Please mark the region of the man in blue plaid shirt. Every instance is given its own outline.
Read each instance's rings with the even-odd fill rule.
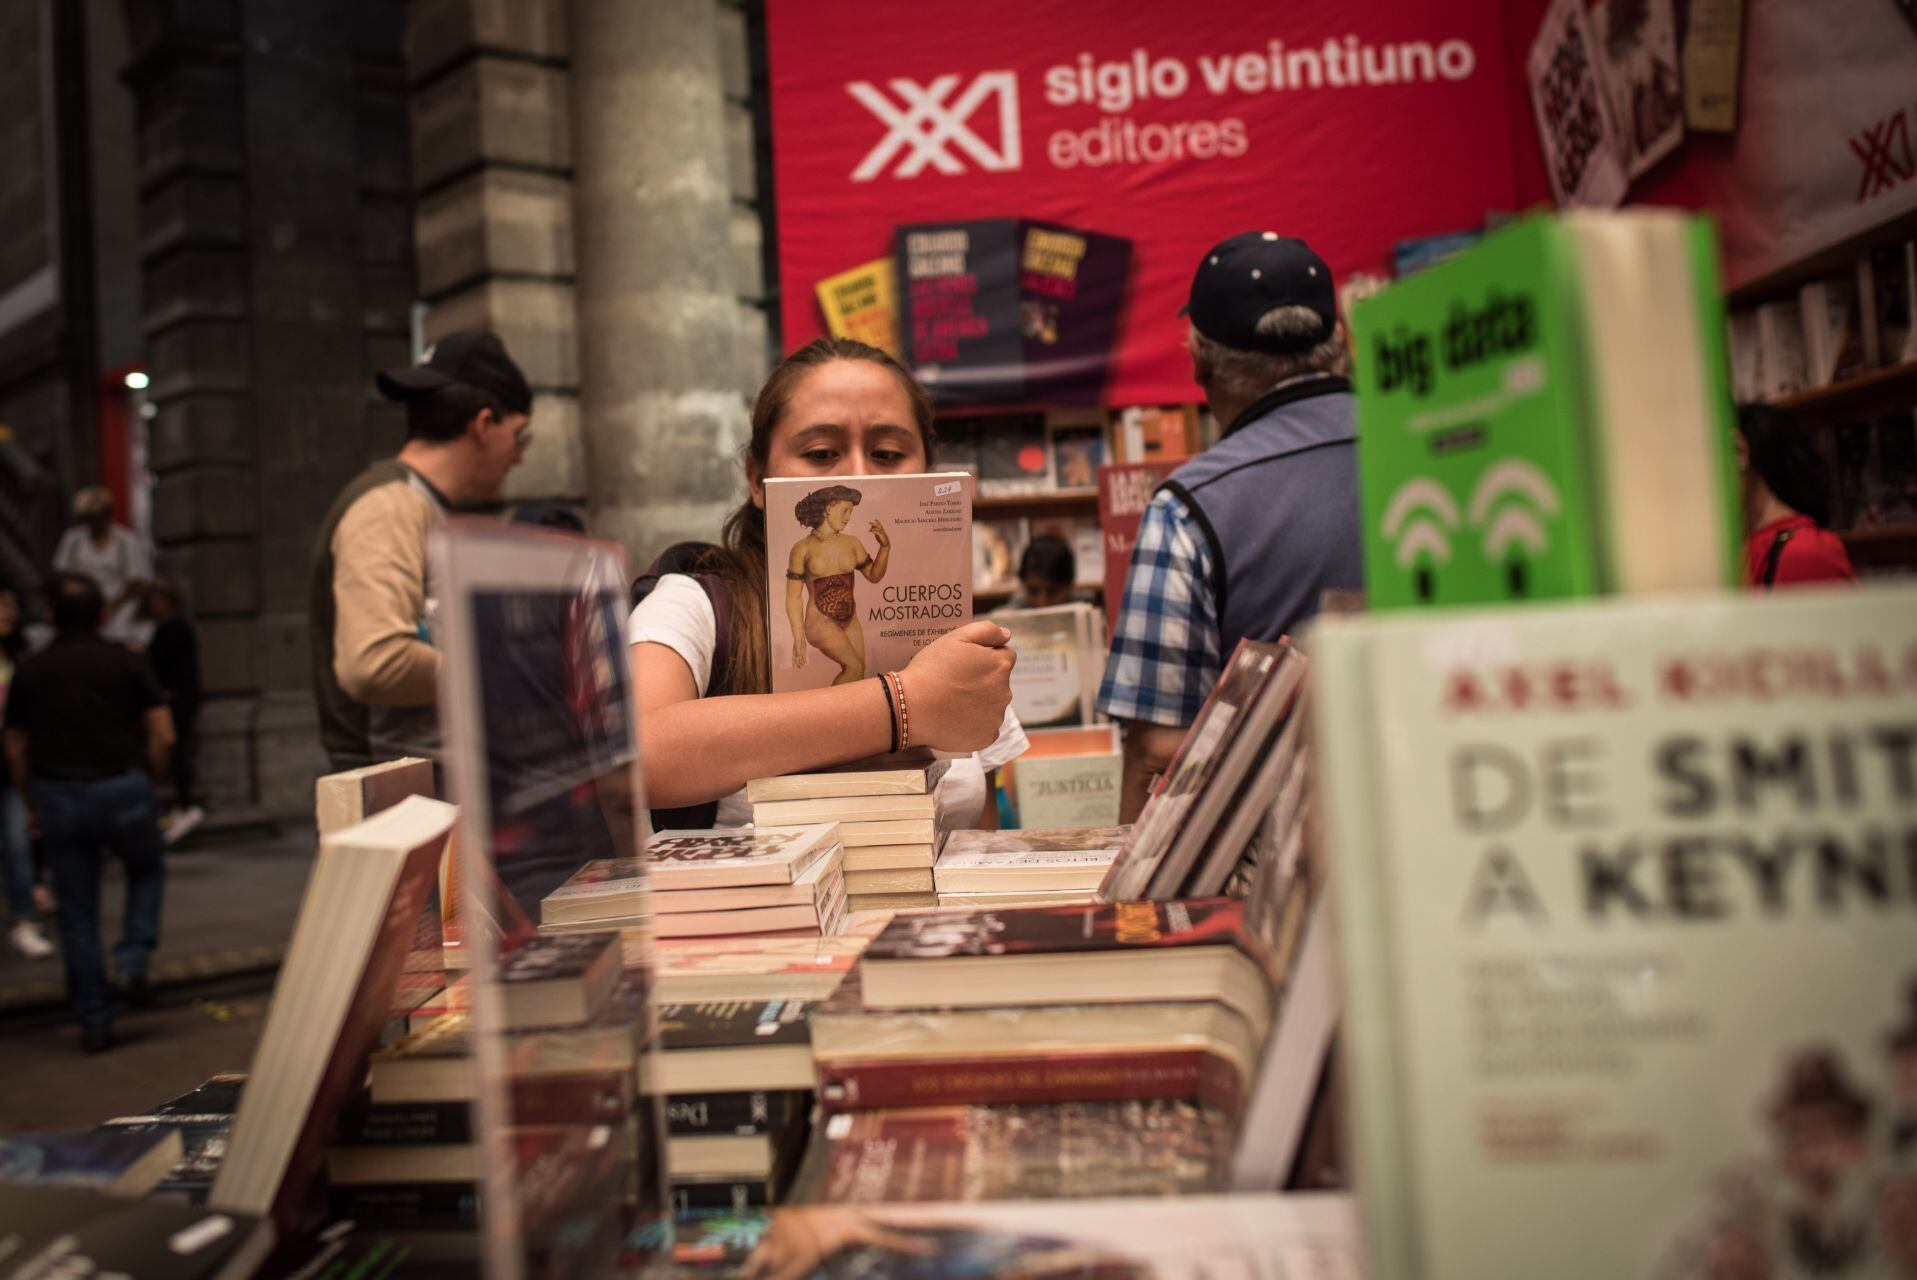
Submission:
[[[1238,641],[1292,635],[1318,611],[1324,593],[1362,588],[1362,559],[1353,404],[1344,327],[1337,318],[1335,290],[1329,267],[1301,241],[1250,231],[1217,244],[1198,266],[1185,315],[1195,378],[1225,433],[1216,445],[1182,465],[1156,493],[1143,516],[1116,624],[1098,706],[1125,726],[1124,821],[1135,818],[1157,776],[1167,767]]]

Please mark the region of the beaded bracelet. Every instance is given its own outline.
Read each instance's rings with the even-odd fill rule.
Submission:
[[[910,734],[909,713],[901,674],[897,672],[888,673],[896,693],[898,712],[900,725],[898,735],[898,749],[903,750],[910,746]]]
[[[875,677],[882,687],[887,702],[888,720],[891,733],[891,751],[896,752],[900,750],[899,718],[891,683],[884,674]]]

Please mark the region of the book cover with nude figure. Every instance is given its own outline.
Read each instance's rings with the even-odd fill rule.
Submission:
[[[972,621],[972,501],[975,481],[969,474],[955,473],[770,479],[765,482],[771,687],[776,693],[845,684],[903,668],[919,650],[942,634]]]

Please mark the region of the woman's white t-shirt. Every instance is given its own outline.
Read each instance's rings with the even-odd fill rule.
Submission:
[[[653,589],[632,611],[628,625],[628,644],[656,643],[671,649],[685,662],[702,697],[709,686],[716,647],[717,620],[711,602],[698,581],[687,575],[669,574],[661,576]],[[989,747],[967,758],[954,760],[939,788],[940,823],[949,830],[973,826],[986,801],[985,773],[1001,767],[1024,753],[1029,741],[1009,706],[999,736]],[[716,825],[741,826],[751,823],[751,807],[743,789],[720,800]]]

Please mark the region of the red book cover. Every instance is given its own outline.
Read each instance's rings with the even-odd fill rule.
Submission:
[[[1116,625],[1123,599],[1124,588],[1143,513],[1158,487],[1175,468],[1176,462],[1109,463],[1098,468],[1098,515],[1104,559],[1105,604],[1109,630]]]
[[[930,1062],[836,1060],[819,1062],[819,1100],[829,1108],[848,1109],[979,1104],[1166,1099],[1200,1101],[1237,1115],[1244,1094],[1239,1072],[1224,1059],[1198,1048],[1173,1050],[1057,1053],[1036,1057],[986,1056]]]

